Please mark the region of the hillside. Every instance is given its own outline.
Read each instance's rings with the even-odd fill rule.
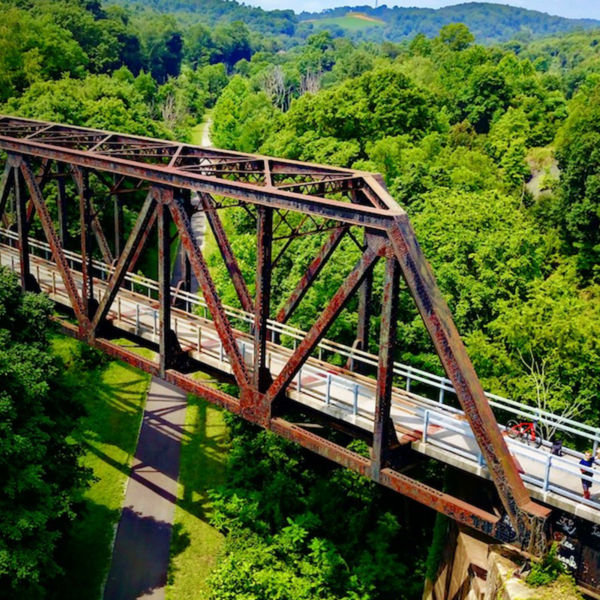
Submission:
[[[361,38],[392,41],[396,42],[411,38],[420,33],[430,37],[435,36],[443,25],[455,22],[465,23],[476,37],[478,42],[489,43],[507,41],[518,35],[536,37],[544,36],[581,29],[600,27],[600,21],[589,19],[569,19],[511,6],[486,3],[472,2],[438,9],[390,7],[384,5],[374,9],[369,6],[341,7],[316,13],[303,13],[298,16],[305,26],[318,27],[320,20],[327,29],[336,26],[346,31],[355,30],[335,21],[352,13],[359,13],[383,21],[386,27],[363,27]]]

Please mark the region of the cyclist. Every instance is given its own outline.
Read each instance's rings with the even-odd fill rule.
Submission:
[[[583,459],[578,463],[584,467],[592,467],[594,464],[594,458],[592,455],[592,451],[586,451]],[[583,496],[584,499],[590,499],[590,489],[592,486],[592,482],[586,479],[582,478]],[[591,477],[593,476],[593,471],[587,469],[581,468],[581,472],[584,476]]]

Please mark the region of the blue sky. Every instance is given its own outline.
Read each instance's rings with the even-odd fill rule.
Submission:
[[[509,4],[557,15],[574,18],[582,17],[600,19],[600,0],[486,0],[500,4]],[[353,5],[363,5],[367,4],[374,6],[374,1],[356,0],[245,0],[246,4],[257,5],[269,9],[281,8],[292,9],[299,13],[303,10],[316,11],[338,6]],[[446,0],[379,0],[379,4],[435,8],[461,3],[456,1]]]

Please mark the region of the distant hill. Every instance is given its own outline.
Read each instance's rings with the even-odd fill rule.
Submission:
[[[368,6],[348,6],[325,10],[318,13],[300,13],[299,18],[304,27],[336,29],[340,28],[351,34],[357,32],[356,23],[350,20],[351,26],[344,26],[343,18],[348,19],[348,14],[359,14],[383,21],[383,28],[374,22],[370,28],[365,20],[360,28],[358,36],[364,39],[387,40],[396,42],[411,38],[420,33],[430,37],[435,36],[444,25],[455,22],[465,23],[476,37],[478,42],[487,43],[507,41],[517,36],[541,37],[581,29],[600,28],[600,21],[592,19],[569,19],[531,10],[505,5],[477,2],[471,2],[437,9],[390,7],[385,5],[375,8]]]
[[[265,10],[233,0],[108,0],[108,3],[128,5],[135,10],[151,9],[163,13],[173,14],[182,23],[202,22],[210,26],[240,20],[251,29],[264,34],[306,37],[313,30],[328,29],[335,35],[375,41],[387,40],[396,42],[411,38],[420,32],[429,37],[436,36],[441,27],[449,23],[462,22],[470,28],[478,42],[485,43],[508,41],[516,36],[535,37],[547,36],[576,30],[600,27],[600,21],[591,19],[569,19],[511,6],[478,2],[465,3],[439,9],[407,8],[382,6],[375,8],[368,6],[346,6],[315,13],[304,12],[298,15],[291,10]]]

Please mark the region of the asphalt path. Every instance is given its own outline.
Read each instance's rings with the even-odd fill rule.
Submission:
[[[150,386],[137,448],[128,481],[125,499],[116,535],[111,565],[104,593],[104,600],[134,600],[140,598],[161,599],[165,597],[171,533],[176,499],[181,439],[184,433],[186,394],[166,382],[153,378]]]

